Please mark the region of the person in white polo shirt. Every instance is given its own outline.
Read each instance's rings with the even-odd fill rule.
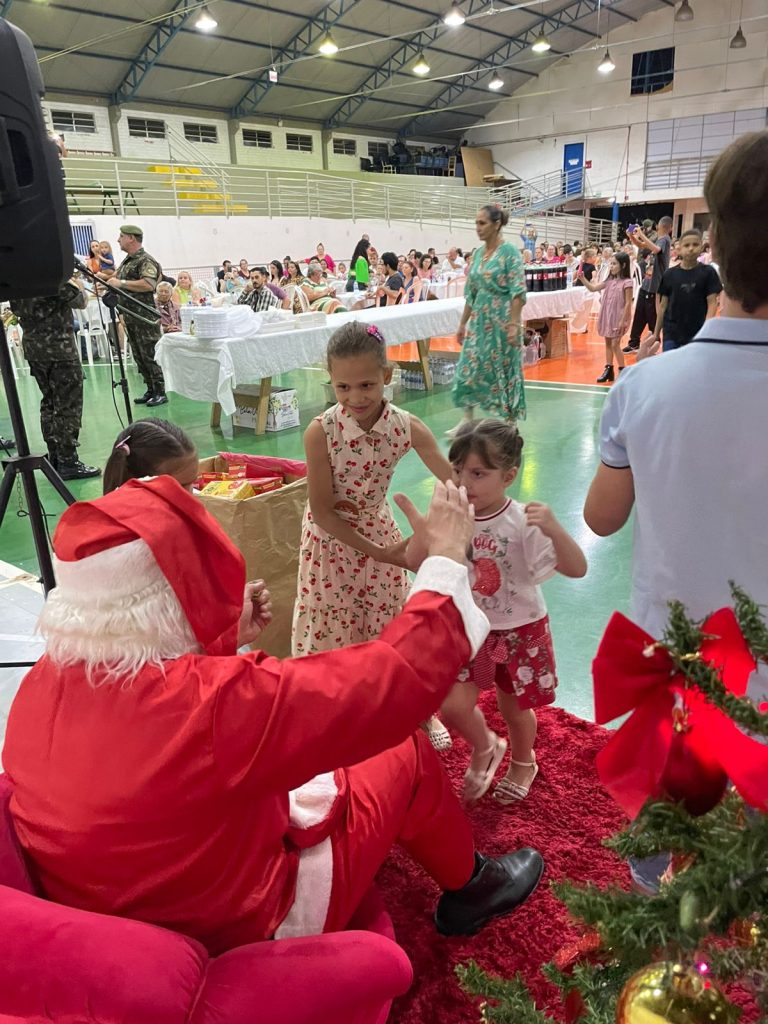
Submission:
[[[584,508],[585,522],[600,536],[619,531],[636,506],[631,612],[638,624],[657,637],[666,625],[669,600],[680,599],[696,618],[730,602],[729,579],[733,579],[761,604],[768,604],[768,531],[765,527],[768,492],[768,281],[765,271],[768,244],[755,239],[754,227],[768,210],[768,131],[745,135],[724,151],[709,171],[704,191],[712,218],[711,237],[724,285],[721,317],[708,320],[689,346],[644,360],[621,377],[606,400],[601,423],[600,463]]]
[[[724,288],[720,317],[708,320],[689,345],[642,361],[621,376],[606,399],[600,428],[600,463],[586,500],[583,517],[593,531],[602,537],[619,531],[635,508],[631,617],[652,636],[660,638],[668,618],[668,601],[678,599],[695,619],[731,603],[729,580],[733,580],[757,602],[768,606],[768,400],[768,277],[765,272],[768,244],[755,230],[768,208],[768,131],[743,135],[718,157],[708,174],[703,192],[712,218],[710,236]],[[750,682],[750,695],[757,700],[767,699],[763,677],[756,673]],[[641,348],[640,357],[654,355],[660,344],[650,338]],[[654,881],[647,871],[635,880],[642,884]]]

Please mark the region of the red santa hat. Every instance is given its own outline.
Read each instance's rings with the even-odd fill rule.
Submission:
[[[63,601],[77,596],[86,615],[90,595],[96,602],[101,594],[121,597],[127,602],[157,581],[160,572],[170,585],[202,650],[211,655],[235,654],[245,581],[244,558],[200,502],[168,475],[146,480],[131,480],[100,499],[72,504],[64,513],[53,537],[58,585],[53,594]]]

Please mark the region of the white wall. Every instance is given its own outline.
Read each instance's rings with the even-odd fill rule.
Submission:
[[[279,126],[272,123],[262,123],[252,120],[238,122],[233,125],[234,135],[234,161],[239,165],[272,168],[280,167],[301,170],[323,170],[323,147],[322,132],[315,129]],[[242,140],[242,128],[263,130],[271,132],[273,148],[266,149],[244,146]],[[297,134],[310,136],[312,140],[312,151],[308,153],[286,150],[286,134]]]
[[[146,110],[127,107],[111,108],[111,114],[115,122],[121,156],[132,158],[147,159],[152,161],[169,159],[172,155],[179,159],[186,159],[184,153],[189,146],[194,146],[199,159],[206,159],[219,164],[228,164],[230,160],[227,120],[201,117],[196,114],[175,114],[154,110]],[[144,139],[130,136],[128,130],[128,117],[138,117],[164,121],[166,125],[182,142],[178,145],[168,138],[162,139]],[[214,143],[189,143],[184,138],[184,122],[216,126],[218,140]]]
[[[72,152],[85,151],[91,153],[114,154],[114,149],[110,125],[109,108],[104,106],[76,104],[52,100],[43,102],[42,106],[47,127],[52,128],[52,111],[86,112],[93,116],[96,129],[95,133],[81,133],[69,131],[64,132],[67,147]]]
[[[593,164],[587,172],[593,191],[608,198],[616,195],[621,203],[699,197],[701,188],[645,190],[643,182],[647,124],[658,120],[768,106],[768,84],[765,55],[768,44],[768,13],[764,0],[744,0],[742,22],[748,45],[744,50],[730,50],[728,44],[737,27],[738,5],[730,0],[696,0],[694,22],[675,23],[672,7],[650,13],[635,24],[612,24],[608,43],[616,69],[606,77],[596,71],[606,46],[606,37],[589,49],[580,51],[550,67],[487,115],[484,126],[466,132],[474,144],[491,146],[498,169],[502,166],[525,179],[563,168],[563,145],[569,142],[585,142],[585,159]],[[675,78],[671,91],[651,96],[630,96],[632,53],[675,45]],[[527,57],[526,67],[535,67]]]
[[[317,127],[302,127],[252,119],[237,121],[200,116],[195,113],[175,113],[171,110],[124,107],[120,108],[85,102],[61,102],[51,99],[43,103],[47,124],[51,125],[50,109],[65,110],[89,113],[95,118],[96,134],[66,132],[67,144],[72,152],[104,154],[157,162],[167,161],[174,157],[182,162],[192,160],[188,147],[194,147],[198,160],[210,161],[222,165],[236,165],[269,169],[280,168],[311,171],[326,170],[333,172],[360,172],[360,157],[368,158],[368,142],[394,143],[395,136],[338,131],[330,133]],[[217,129],[217,143],[193,143],[185,141],[178,145],[169,139],[141,139],[129,135],[127,120],[133,116],[163,121],[174,135],[184,141],[184,122],[211,125]],[[243,145],[242,132],[244,128],[271,132],[273,147],[266,149]],[[308,153],[286,149],[286,134],[304,134],[312,138],[312,151]],[[351,139],[357,144],[354,157],[333,154],[333,138]],[[430,149],[435,143],[408,140],[409,149]]]
[[[454,244],[468,249],[478,244],[472,224],[451,233],[447,227],[425,225],[423,229],[409,223],[375,221],[356,223],[347,220],[286,218],[282,220],[246,216],[230,218],[206,216],[180,218],[153,216],[136,218],[143,229],[146,249],[166,267],[218,266],[225,257],[235,262],[246,257],[252,264],[290,255],[301,260],[313,254],[317,243],[322,241],[334,260],[347,263],[358,240],[366,232],[380,253],[389,250],[402,254],[412,247],[423,249],[433,246],[442,253]],[[122,220],[118,216],[72,217],[72,223],[87,223],[93,226],[95,238],[111,241],[115,252],[120,254],[116,242]]]

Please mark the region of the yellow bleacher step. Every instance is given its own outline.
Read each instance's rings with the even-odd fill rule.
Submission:
[[[229,204],[225,206],[224,204],[207,204],[203,206],[197,206],[193,208],[193,213],[198,214],[214,214],[219,213],[223,214],[246,213],[250,210],[247,204]]]
[[[198,176],[203,174],[203,170],[199,167],[187,166],[179,166],[173,167],[170,165],[148,165],[146,171],[153,173],[170,175],[177,174]]]
[[[208,200],[220,202],[225,200],[228,201],[233,197],[229,194],[223,194],[219,192],[185,192],[178,192],[178,198],[181,200],[203,201]]]
[[[175,177],[170,176],[164,179],[163,183],[169,186],[174,185],[178,188],[211,189],[217,189],[220,183],[212,179],[194,179]]]

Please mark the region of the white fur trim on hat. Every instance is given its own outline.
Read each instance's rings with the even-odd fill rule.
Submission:
[[[93,682],[98,669],[104,674],[99,682],[123,678],[130,680],[147,663],[158,664],[200,649],[180,602],[145,541],[138,539],[75,561],[64,561],[54,557],[57,586],[50,593],[39,620],[39,628],[47,642],[47,654],[55,664],[64,666],[82,662],[89,679]]]

